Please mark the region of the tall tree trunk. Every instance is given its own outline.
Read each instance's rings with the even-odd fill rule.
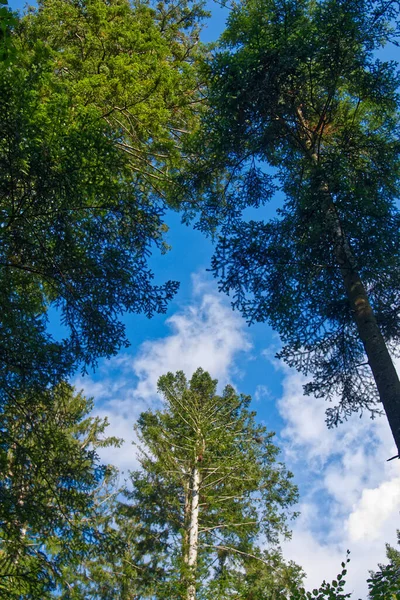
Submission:
[[[189,544],[190,521],[191,505],[191,473],[187,480],[185,480],[183,485],[184,489],[184,511],[183,526],[182,549],[182,557],[184,565],[187,566],[189,558],[188,554]],[[181,572],[181,582],[186,582],[185,575]]]
[[[380,399],[384,408],[400,459],[400,381],[368,297],[368,295],[357,268],[357,263],[349,243],[347,235],[343,228],[327,182],[323,177],[319,179],[319,191],[321,195],[328,225],[329,225],[334,246],[335,257],[339,266],[344,286],[354,318],[355,323],[361,340],[376,384]],[[309,134],[310,126],[304,118],[301,107],[297,107],[297,114],[302,140],[301,149],[307,148],[312,163],[318,173],[319,159]]]
[[[192,475],[191,505],[190,510],[190,522],[188,546],[187,558],[188,576],[188,584],[186,596],[186,600],[195,600],[196,596],[196,571],[198,551],[199,518],[199,502],[200,472],[196,464],[193,468]]]
[[[325,197],[327,221],[330,227],[334,245],[335,256],[340,269],[343,282],[360,338],[363,344],[378,391],[382,403],[400,456],[400,381],[369,300],[367,292],[357,269],[357,265],[350,246],[347,236],[342,227],[338,213],[329,192],[327,184],[321,185],[321,191]]]

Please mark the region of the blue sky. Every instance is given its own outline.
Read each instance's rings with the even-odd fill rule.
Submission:
[[[110,434],[122,436],[128,441],[120,450],[106,450],[103,457],[124,469],[136,468],[134,449],[129,443],[133,438],[132,424],[143,409],[158,406],[156,383],[158,377],[169,370],[183,369],[189,376],[199,365],[219,379],[221,386],[230,382],[241,392],[251,395],[259,419],[271,430],[276,431],[283,458],[293,472],[300,489],[300,517],[293,524],[293,540],[284,545],[284,555],[302,565],[308,574],[306,585],[312,589],[324,579],[335,578],[348,547],[352,551],[348,580],[354,598],[365,597],[367,572],[385,559],[385,542],[395,543],[395,529],[399,527],[400,489],[400,461],[385,462],[395,451],[386,421],[354,418],[336,430],[327,430],[324,421],[325,402],[302,396],[303,377],[273,359],[280,341],[267,325],[247,326],[239,314],[232,312],[227,298],[218,293],[216,283],[207,271],[212,253],[212,244],[198,232],[180,223],[179,215],[171,213],[166,217],[170,229],[166,238],[172,249],[168,254],[152,256],[151,263],[158,282],[174,278],[181,282],[180,289],[166,314],[149,320],[142,316],[124,315],[131,347],[110,361],[101,361],[96,372],[85,377],[77,376],[73,383],[95,399],[95,411],[110,420]],[[214,41],[223,29],[226,11],[213,2],[210,6],[213,15],[203,35],[204,41]],[[23,3],[11,1],[11,7],[19,8]]]

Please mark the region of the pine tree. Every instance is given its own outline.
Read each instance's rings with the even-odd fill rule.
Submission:
[[[181,164],[180,130],[193,128],[197,119],[198,86],[193,63],[201,9],[181,3],[151,8],[147,3],[131,5],[128,1],[89,0],[82,2],[47,0],[16,22],[5,8],[7,49],[12,46],[16,52],[0,63],[0,305],[2,317],[0,332],[0,396],[16,389],[52,386],[71,375],[80,366],[95,365],[98,357],[109,357],[129,344],[120,316],[124,312],[152,314],[163,313],[180,285],[175,280],[157,284],[147,262],[150,253],[167,250],[163,238],[170,183],[168,174]],[[47,328],[49,310],[67,329],[62,342],[54,339]]]
[[[165,404],[162,410],[142,413],[136,427],[139,443],[141,470],[131,473],[132,491],[126,490],[127,503],[122,509],[133,522],[138,548],[142,547],[142,561],[137,565],[154,571],[153,590],[143,592],[143,597],[196,599],[208,597],[209,578],[216,574],[217,565],[225,572],[243,565],[245,560],[263,560],[256,547],[256,541],[261,534],[272,547],[277,544],[280,535],[289,535],[286,521],[291,508],[297,497],[297,491],[291,480],[292,475],[277,460],[278,450],[272,441],[273,435],[255,421],[255,414],[249,410],[250,398],[236,393],[232,386],[226,386],[221,396],[216,393],[217,380],[212,380],[208,373],[199,368],[188,382],[183,372],[161,376],[159,380],[159,390],[163,396]]]
[[[222,290],[233,295],[233,306],[239,308],[250,323],[268,321],[279,333],[284,344],[279,356],[307,375],[314,376],[305,391],[339,404],[327,410],[327,423],[332,426],[356,411],[380,412],[379,399],[383,405],[396,443],[400,451],[400,383],[391,358],[400,337],[400,260],[398,240],[399,213],[395,202],[399,194],[399,133],[398,74],[395,63],[376,59],[375,51],[398,37],[398,3],[361,0],[325,0],[321,3],[307,0],[246,0],[233,6],[219,48],[206,67],[209,78],[209,106],[199,147],[190,147],[196,158],[191,186],[203,212],[199,227],[220,231],[220,236],[212,266]],[[275,218],[257,220],[256,212],[242,214],[244,208],[264,205],[279,187],[285,199]],[[193,196],[188,204],[188,217],[198,208]],[[202,164],[195,151],[203,155]]]
[[[33,59],[44,50],[48,51],[57,74],[56,80],[68,89],[73,106],[91,106],[114,134],[114,143],[125,154],[130,166],[132,179],[147,183],[156,195],[173,202],[173,197],[168,194],[170,176],[182,163],[181,136],[196,127],[201,103],[200,86],[197,75],[196,61],[202,53],[199,43],[200,22],[206,15],[201,2],[187,0],[160,2],[139,2],[131,3],[127,0],[87,0],[78,3],[71,0],[39,0],[38,7],[24,17],[22,32],[23,40]]]
[[[227,600],[233,598],[239,600],[288,600],[293,590],[300,589],[305,575],[302,569],[292,561],[286,563],[279,548],[267,550],[256,550],[254,556],[244,557],[235,565],[226,561],[220,561],[211,580],[207,586],[207,590],[204,596],[208,600]]]
[[[101,522],[102,504],[106,501],[114,475],[114,469],[100,462],[97,451],[99,447],[119,443],[116,439],[104,437],[107,421],[88,416],[93,404],[64,382],[53,388],[36,396],[10,398],[7,404],[3,403],[0,412],[0,589],[2,596],[17,600],[21,598],[46,599],[54,589],[58,598],[61,589],[68,588],[69,582],[64,569],[76,569],[87,555],[95,555],[108,542]]]

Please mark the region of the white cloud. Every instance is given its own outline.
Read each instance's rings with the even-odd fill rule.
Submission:
[[[396,516],[398,516],[400,505],[400,477],[394,477],[393,479],[384,481],[378,487],[370,489],[364,489],[358,502],[354,505],[349,517],[347,524],[347,528],[349,535],[349,539],[356,542],[362,541],[379,540],[381,532],[387,522],[396,522]]]
[[[284,374],[282,397],[278,400],[278,407],[285,424],[280,434],[281,442],[287,464],[294,472],[299,483],[302,501],[300,508],[303,514],[293,528],[293,539],[283,547],[285,555],[302,565],[308,575],[305,586],[309,589],[319,586],[323,579],[332,580],[339,571],[347,549],[351,550],[351,562],[348,569],[348,591],[353,591],[353,599],[366,598],[368,571],[377,568],[378,562],[385,562],[385,542],[396,544],[396,528],[400,527],[399,517],[400,503],[400,461],[385,462],[396,453],[390,430],[385,417],[370,420],[366,414],[362,419],[355,415],[337,428],[328,430],[324,422],[326,405],[324,401],[303,395],[302,385],[305,379],[297,373],[281,366],[279,368]]]
[[[284,558],[291,559],[302,566],[307,576],[304,582],[306,589],[312,590],[319,587],[323,580],[331,581],[336,578],[337,574],[341,571],[341,564],[346,558],[346,548],[337,544],[324,544],[317,540],[315,536],[310,532],[305,522],[301,524],[297,524],[294,532],[292,541],[284,544],[283,548]],[[299,508],[304,511],[304,504]]]
[[[111,382],[106,380],[106,381],[99,382],[93,381],[90,377],[78,376],[73,383],[77,390],[82,391],[84,395],[88,398],[92,397],[96,399],[96,401],[109,397],[111,393]]]
[[[255,390],[254,397],[255,402],[259,402],[262,400],[267,401],[271,399],[272,397],[270,389],[265,385],[258,385]]]
[[[251,347],[244,331],[244,322],[219,295],[210,291],[204,282],[195,277],[194,282],[194,303],[167,319],[166,323],[172,330],[172,334],[162,339],[145,342],[132,362],[132,368],[140,380],[135,390],[136,396],[147,399],[153,397],[156,391],[157,381],[161,374],[171,371],[183,370],[188,377],[200,366],[218,380],[220,385],[225,385],[236,372],[233,361],[239,351],[249,351]]]
[[[144,342],[138,349],[135,355],[123,354],[105,364],[101,381],[95,381],[89,377],[77,378],[74,383],[78,390],[83,389],[86,395],[95,397],[95,411],[99,416],[108,418],[110,425],[107,431],[109,435],[125,438],[126,442],[120,449],[105,449],[101,451],[102,460],[111,462],[123,470],[137,468],[137,461],[134,449],[128,442],[134,439],[133,424],[141,413],[150,407],[158,406],[157,383],[159,377],[169,371],[183,370],[189,378],[199,366],[210,373],[213,377],[218,379],[220,388],[241,374],[234,366],[234,359],[242,352],[248,352],[251,348],[245,328],[245,323],[237,313],[233,313],[229,305],[222,295],[218,294],[212,285],[200,277],[193,276],[193,296],[191,304],[166,319],[165,323],[170,333],[164,337]],[[112,369],[112,375],[107,375],[107,371]]]

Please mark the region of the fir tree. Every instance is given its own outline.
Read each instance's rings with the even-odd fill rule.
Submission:
[[[138,547],[143,547],[142,559],[138,566],[151,569],[156,573],[153,584],[154,588],[143,597],[163,597],[193,599],[208,597],[209,579],[216,575],[219,567],[221,575],[232,569],[240,569],[246,560],[263,561],[255,542],[261,535],[273,547],[277,544],[280,535],[289,535],[286,521],[298,493],[291,480],[292,476],[277,459],[279,451],[272,441],[273,435],[254,421],[255,414],[249,410],[250,398],[236,393],[232,386],[226,386],[221,396],[216,393],[217,380],[212,380],[208,373],[199,368],[188,382],[182,372],[162,376],[159,380],[159,389],[166,403],[161,411],[142,413],[136,428],[139,440],[141,470],[131,473],[132,491],[126,491],[127,503],[122,509],[133,522]],[[219,577],[221,586],[224,577]]]
[[[77,569],[86,556],[99,552],[108,541],[101,519],[103,512],[102,504],[106,501],[113,478],[114,469],[100,462],[97,451],[100,447],[118,443],[117,439],[107,438],[103,435],[108,422],[88,416],[93,404],[64,382],[34,397],[12,397],[0,410],[0,590],[3,596],[15,600],[22,598],[49,599],[53,590],[59,598],[60,590],[69,588],[70,583],[65,571]]]
[[[222,290],[233,295],[233,306],[240,309],[249,322],[268,321],[281,337],[284,347],[279,354],[288,364],[313,377],[305,391],[338,403],[327,410],[328,425],[335,425],[354,411],[379,413],[381,401],[397,445],[400,450],[400,383],[391,358],[400,337],[400,260],[398,240],[399,214],[395,201],[400,189],[398,75],[396,64],[376,59],[375,51],[398,37],[398,2],[348,0],[315,2],[306,0],[247,0],[233,5],[219,48],[206,67],[209,78],[209,112],[205,115],[200,147],[189,146],[195,157],[192,175],[192,197],[188,203],[188,218],[199,208],[203,210],[199,226],[220,234],[212,266]],[[245,207],[258,207],[272,198],[277,186],[285,199],[275,218],[257,219],[256,212],[242,214]]]

